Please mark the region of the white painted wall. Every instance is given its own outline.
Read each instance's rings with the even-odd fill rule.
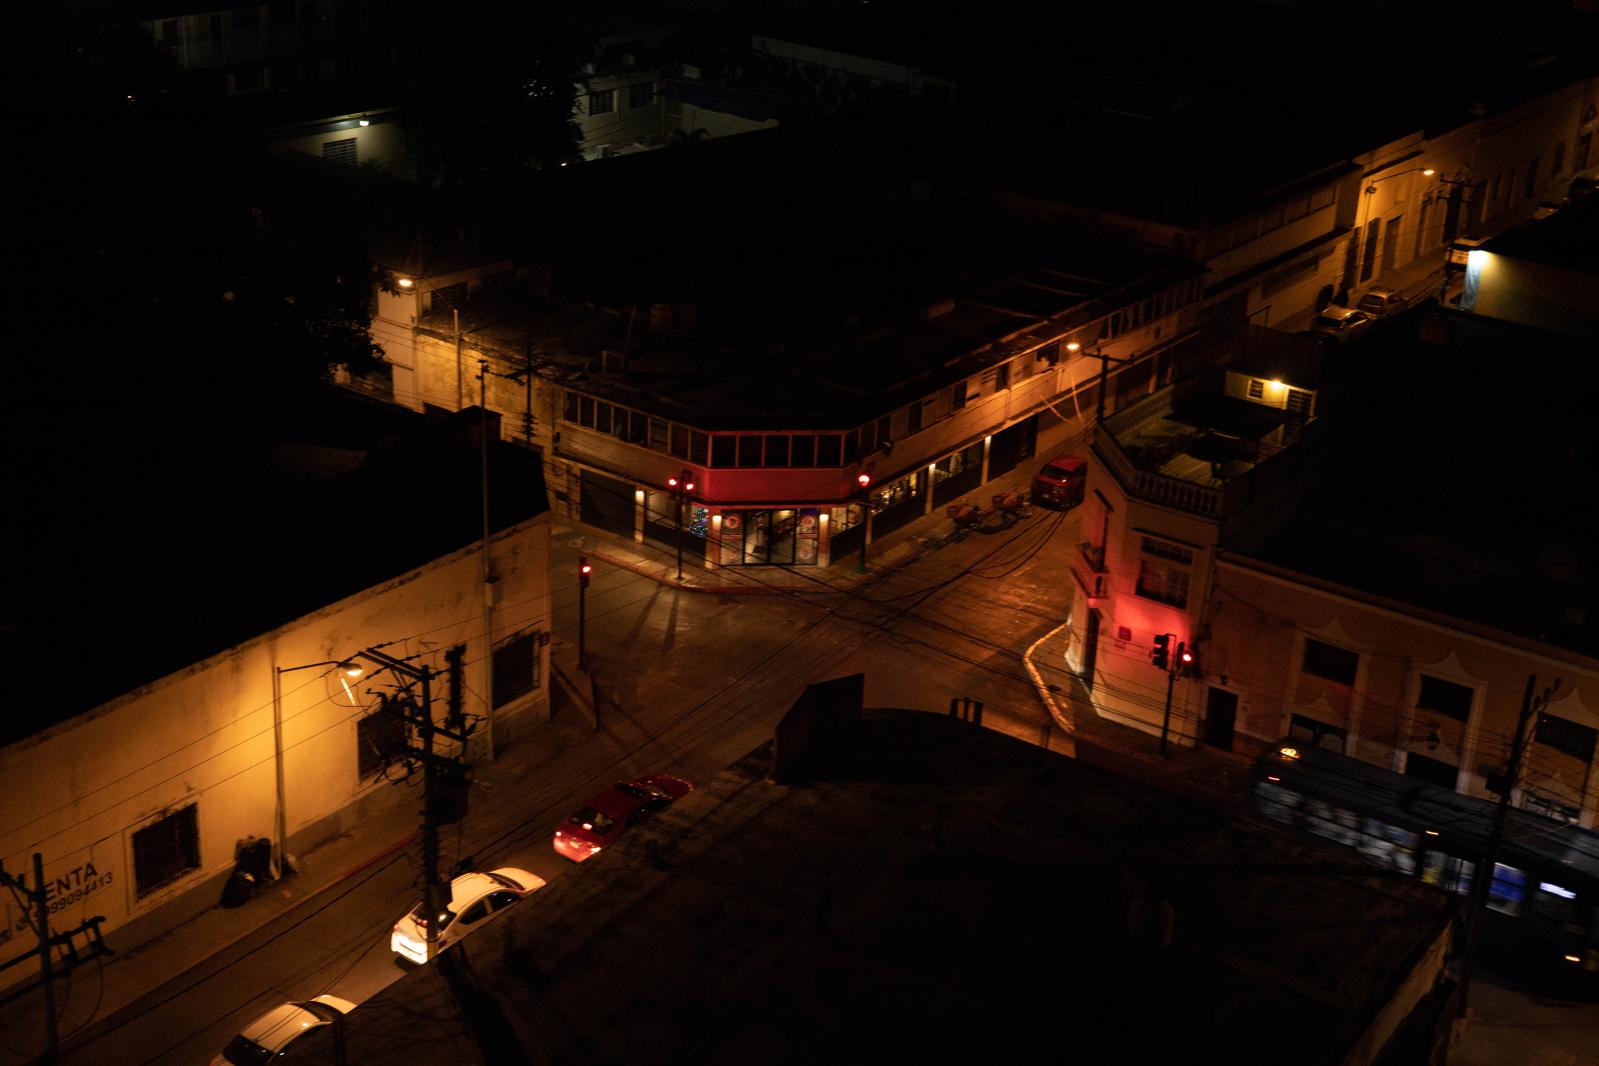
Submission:
[[[205,893],[205,905],[235,861],[235,842],[243,836],[274,836],[276,800],[272,689],[273,669],[346,658],[365,648],[392,641],[387,652],[444,670],[447,649],[466,644],[466,711],[481,716],[486,660],[480,550],[473,546],[310,614],[0,751],[0,776],[8,790],[0,820],[0,854],[9,870],[30,869],[32,852],[44,854],[46,876],[65,905],[53,914],[53,927],[70,929],[88,915],[105,915],[108,934],[189,893]],[[357,774],[357,720],[367,712],[342,700],[337,671],[307,668],[282,675],[286,810],[291,855],[336,834],[367,810],[415,799],[415,794]],[[548,567],[549,516],[545,513],[497,536],[492,557],[500,579],[491,621],[494,644],[528,630],[549,632]],[[141,895],[136,892],[131,838],[138,829],[190,803],[198,806],[200,866],[167,887]],[[542,648],[536,690],[496,713],[496,735],[503,738],[549,716],[548,649]],[[34,944],[13,901],[0,903],[6,924],[0,935],[0,962]],[[27,976],[25,964],[0,973],[0,984]],[[487,731],[479,729],[470,756],[486,754]],[[446,683],[435,688],[435,711],[443,715]]]

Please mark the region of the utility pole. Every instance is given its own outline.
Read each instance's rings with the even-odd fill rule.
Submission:
[[[58,1060],[59,1049],[53,985],[51,940],[48,917],[48,898],[43,873],[41,853],[36,852],[32,855],[34,880],[34,889],[32,893],[32,903],[37,926],[37,934],[41,963],[41,974],[45,999],[47,1036],[46,1062],[53,1063]]]
[[[481,487],[483,540],[482,555],[482,622],[484,647],[483,664],[484,713],[488,724],[488,761],[493,762],[495,748],[493,681],[493,645],[492,618],[495,581],[490,553],[491,535],[489,497],[489,452],[490,448],[486,396],[486,385],[489,372],[487,360],[480,362],[479,379],[480,383]]]
[[[1536,674],[1529,676],[1514,736],[1504,787],[1495,811],[1486,851],[1473,875],[1459,982],[1459,1018],[1463,1020],[1468,1016],[1468,1001],[1479,940],[1482,915],[1488,901],[1512,793],[1519,778],[1520,765],[1531,733],[1529,725],[1548,703],[1562,683],[1559,679],[1545,689],[1535,703],[1533,696],[1536,680]]]
[[[33,888],[27,887],[26,878],[8,875],[0,863],[0,885],[25,895],[29,901],[30,917],[38,943],[37,951],[40,957],[40,970],[45,1002],[46,1050],[42,1062],[52,1064],[59,1060],[58,1033],[53,984],[51,936],[49,928],[48,894],[43,875],[42,854],[35,852],[32,857],[33,867]]]
[[[431,667],[416,665],[375,648],[370,648],[358,654],[391,670],[402,679],[402,686],[409,695],[409,682],[414,681],[420,685],[420,705],[404,716],[420,735],[421,749],[415,753],[422,763],[423,785],[423,812],[421,825],[423,878],[423,906],[428,919],[425,927],[426,955],[430,959],[434,956],[439,930],[439,915],[443,913],[449,900],[438,870],[440,853],[439,827],[449,821],[458,821],[462,812],[446,808],[441,798],[439,772],[443,763],[460,766],[456,758],[436,756],[433,749],[435,735],[441,735],[465,746],[469,735],[468,730],[454,731],[436,725],[433,720],[431,687],[434,674]]]
[[[1106,398],[1108,386],[1108,365],[1113,362],[1122,365],[1130,364],[1132,360],[1111,358],[1104,350],[1102,341],[1095,341],[1093,352],[1088,354],[1096,356],[1100,362],[1098,386],[1096,390],[1096,430],[1103,422],[1105,414]],[[1081,351],[1082,345],[1076,341],[1070,341],[1065,346],[1066,350],[1074,356]]]

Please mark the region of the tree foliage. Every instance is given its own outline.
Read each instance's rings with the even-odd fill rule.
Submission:
[[[422,180],[451,191],[496,196],[514,191],[518,183],[536,171],[578,160],[580,133],[575,117],[577,80],[592,48],[583,34],[521,6],[467,3],[441,26],[434,60],[408,85],[403,103],[406,145]]]

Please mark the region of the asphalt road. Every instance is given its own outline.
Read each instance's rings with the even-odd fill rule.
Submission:
[[[1071,594],[1065,566],[1075,540],[1076,515],[1041,510],[1005,532],[973,535],[845,593],[818,584],[814,592],[726,596],[668,588],[628,571],[597,565],[586,606],[588,660],[601,697],[599,732],[562,720],[540,744],[508,754],[476,775],[480,787],[467,823],[443,837],[445,865],[471,855],[479,868],[519,865],[549,880],[582,872],[550,849],[550,833],[566,814],[616,779],[662,769],[702,781],[769,739],[776,723],[810,682],[857,672],[867,674],[867,704],[942,710],[957,696],[984,703],[984,725],[1036,741],[1047,722],[1021,661],[1022,650],[1062,619]],[[87,1031],[72,1043],[64,1060],[73,1064],[205,1063],[247,1022],[279,1003],[329,992],[360,1003],[402,975],[387,945],[389,926],[418,899],[418,848],[413,844],[308,899],[256,933]],[[576,640],[575,555],[596,545],[578,529],[563,529],[551,545],[557,634]]]

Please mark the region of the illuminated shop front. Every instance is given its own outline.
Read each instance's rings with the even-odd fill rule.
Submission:
[[[721,538],[717,561],[724,566],[755,565],[817,565],[819,561],[821,528],[819,508],[803,508],[728,510],[721,511]]]

